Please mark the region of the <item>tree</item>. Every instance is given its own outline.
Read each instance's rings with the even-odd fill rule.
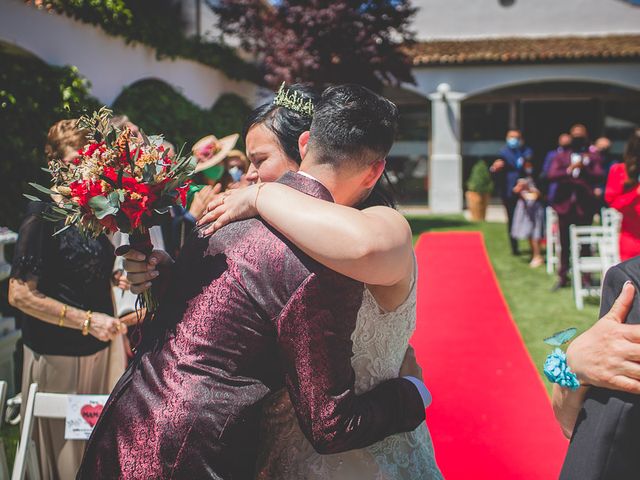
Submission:
[[[411,6],[409,0],[375,0],[367,1],[345,0],[340,1],[306,0],[221,0],[209,4],[218,15],[218,26],[222,32],[239,37],[242,47],[257,57],[264,70],[266,82],[274,88],[282,82],[308,82],[320,87],[330,84],[343,83],[357,83],[377,90],[384,84],[397,84],[401,82],[413,82],[410,59],[402,48],[414,40],[414,34],[408,26],[417,9]]]

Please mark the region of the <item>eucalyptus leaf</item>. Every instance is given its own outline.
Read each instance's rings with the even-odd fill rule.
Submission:
[[[51,189],[47,188],[35,183],[30,182],[29,185],[39,191],[49,195],[56,195],[56,192],[52,191]]]
[[[65,216],[65,217],[69,215],[71,212],[66,209],[54,205],[50,205],[50,209],[54,212],[58,213]]]
[[[102,219],[109,215],[114,215],[118,212],[118,208],[112,206],[107,198],[103,196],[95,196],[88,201],[88,205],[93,209],[95,215],[97,219]]]
[[[31,195],[25,194],[23,194],[23,196],[32,201],[42,202],[40,201],[43,201],[39,198]]]
[[[108,196],[108,200],[110,205],[115,208],[119,208],[121,200],[120,199],[121,195],[125,196],[120,192],[113,191],[115,192],[111,192]]]

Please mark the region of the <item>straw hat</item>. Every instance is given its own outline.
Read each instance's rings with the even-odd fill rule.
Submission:
[[[214,166],[221,162],[235,146],[239,138],[239,134],[236,133],[219,139],[213,135],[206,136],[201,139],[193,146],[192,151],[198,162],[195,169],[195,173],[205,170]]]

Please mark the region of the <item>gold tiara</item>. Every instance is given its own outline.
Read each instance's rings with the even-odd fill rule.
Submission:
[[[279,106],[289,109],[303,115],[313,116],[314,110],[314,106],[312,101],[296,91],[291,91],[285,87],[285,82],[283,82],[280,87],[277,94],[273,100],[273,104]]]

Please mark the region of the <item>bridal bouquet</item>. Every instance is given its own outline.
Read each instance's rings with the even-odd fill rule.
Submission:
[[[70,163],[58,158],[50,162],[46,171],[52,176],[51,189],[34,183],[29,184],[41,192],[51,195],[55,199],[45,215],[46,220],[57,221],[64,220],[65,225],[58,233],[72,226],[76,227],[83,233],[95,237],[103,233],[112,233],[118,231],[129,234],[131,247],[148,255],[153,249],[148,230],[152,226],[159,224],[160,216],[167,213],[172,206],[179,204],[186,205],[186,196],[191,176],[196,164],[195,157],[182,157],[182,150],[173,158],[163,144],[163,136],[147,136],[142,133],[134,137],[128,127],[121,130],[114,128],[110,121],[111,111],[104,107],[97,112],[79,119],[77,127],[88,131],[88,142]],[[141,304],[152,312],[158,304],[149,290],[140,297]],[[25,195],[29,200],[40,201],[37,197]]]

